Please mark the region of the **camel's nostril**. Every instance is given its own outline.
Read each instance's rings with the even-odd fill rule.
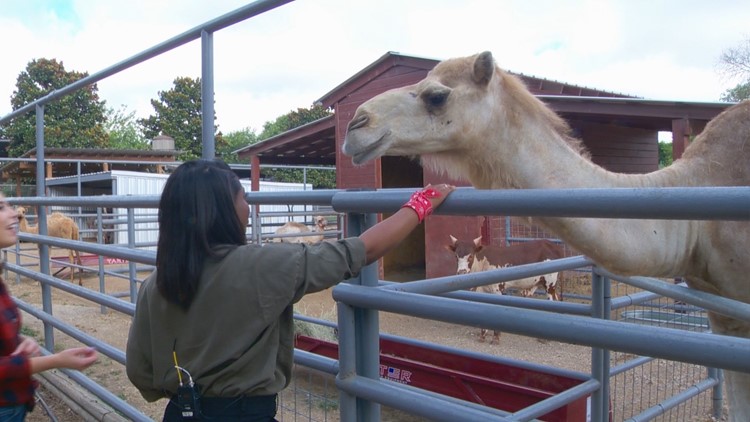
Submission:
[[[349,131],[354,130],[363,126],[367,124],[369,120],[369,117],[365,114],[361,114],[350,121],[348,128]]]

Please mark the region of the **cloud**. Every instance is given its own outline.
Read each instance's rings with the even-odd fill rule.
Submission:
[[[437,59],[469,55],[490,49],[501,67],[512,71],[595,88],[651,98],[714,101],[731,85],[714,72],[720,52],[748,37],[749,8],[739,1],[725,1],[721,7],[695,0],[667,0],[660,2],[545,1],[445,0],[383,0],[376,2],[360,0],[299,0],[214,33],[215,91],[217,122],[222,132],[262,127],[263,123],[299,107],[305,107],[389,51]],[[0,18],[0,37],[6,41],[0,76],[0,116],[10,111],[10,100],[16,78],[30,60],[42,57],[62,60],[67,70],[98,72],[212,19],[246,5],[246,0],[162,0],[132,0],[123,4],[93,0],[41,1],[11,2]],[[195,41],[98,83],[100,96],[113,108],[123,104],[143,118],[154,112],[149,103],[161,91],[170,89],[176,76],[201,76],[200,41]]]

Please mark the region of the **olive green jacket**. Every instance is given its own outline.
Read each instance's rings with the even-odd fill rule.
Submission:
[[[200,388],[204,397],[226,397],[268,395],[278,393],[289,384],[293,362],[294,333],[293,307],[305,294],[323,290],[358,274],[365,263],[365,249],[361,239],[352,238],[335,242],[322,242],[317,245],[276,243],[259,246],[254,244],[237,247],[220,260],[207,260],[195,299],[187,312],[166,301],[156,288],[155,272],[145,280],[139,291],[135,314],[129,333],[126,352],[126,374],[148,402],[173,396],[178,386],[178,376],[173,357],[174,348],[179,366],[186,369]],[[183,383],[187,383],[188,375],[182,372]]]

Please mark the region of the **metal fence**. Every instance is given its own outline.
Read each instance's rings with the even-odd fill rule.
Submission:
[[[679,422],[690,420],[706,420],[705,415],[717,416],[721,414],[720,402],[712,388],[718,376],[716,370],[699,365],[640,356],[616,351],[610,351],[610,379],[611,411],[613,421],[645,420],[637,417],[643,409],[658,407],[660,415],[651,415],[656,421]],[[704,309],[645,291],[627,284],[614,281],[611,286],[612,308],[610,319],[639,324],[699,332],[710,332],[707,315]],[[562,243],[567,256],[574,256],[575,252],[543,227],[526,225],[521,218],[505,217],[505,244],[510,245],[540,238]],[[566,272],[558,282],[565,300],[590,302],[592,275],[589,267]],[[692,391],[693,397],[684,401],[677,401],[668,407],[660,403],[691,389],[697,385],[703,387]],[[682,279],[666,279],[662,281],[683,285]]]
[[[674,407],[682,401],[704,393],[719,385],[720,377],[713,367],[750,373],[750,363],[740,351],[750,349],[750,340],[705,333],[705,322],[695,304],[711,304],[712,309],[750,321],[750,305],[712,296],[707,303],[706,295],[672,283],[638,277],[620,277],[598,268],[593,268],[591,303],[557,302],[467,292],[468,287],[592,265],[582,256],[482,273],[402,283],[385,283],[378,279],[376,266],[368,266],[356,280],[334,287],[333,294],[338,304],[339,360],[300,351],[295,354],[297,369],[293,387],[282,398],[280,413],[291,412],[288,420],[299,420],[299,413],[308,413],[307,420],[381,421],[381,406],[432,420],[531,420],[579,398],[591,396],[591,421],[606,421],[611,408],[615,420],[650,420],[675,407],[676,419],[698,406],[694,402]],[[378,311],[383,311],[591,346],[591,373],[577,386],[512,414],[379,378]],[[674,208],[685,197],[695,206],[680,217],[701,220],[717,215],[723,219],[750,220],[750,188],[724,189],[720,194],[710,188],[672,190],[671,199],[657,204],[633,200],[635,196],[657,194],[658,190],[615,191],[607,194],[615,204],[586,207],[584,198],[592,193],[586,189],[561,191],[575,206],[563,205],[568,215],[591,217],[612,216],[612,209],[624,203],[640,203],[637,207],[619,212],[625,218],[647,215],[650,208],[656,218],[669,218],[666,209]],[[52,277],[42,258],[38,270],[14,263],[11,255],[6,270],[39,282],[45,296],[42,309],[20,302],[22,309],[45,322],[44,346],[53,351],[55,330],[95,347],[114,361],[124,364],[124,351],[53,317],[53,296],[64,292],[126,315],[133,315],[133,303]],[[395,211],[410,195],[404,189],[366,193],[339,191],[284,193],[247,193],[249,204],[286,202],[315,204],[329,202],[334,210],[347,213],[349,235],[355,235],[375,222],[376,213]],[[540,214],[538,202],[551,192],[481,191],[458,189],[437,213],[449,215],[486,214],[485,207],[492,207],[500,213]],[[51,238],[41,235],[22,235],[22,239],[127,260],[129,265],[154,265],[154,251]],[[72,198],[24,198],[25,203],[52,205],[84,205],[106,208],[116,201],[122,208],[154,208],[158,197]],[[132,420],[149,420],[140,410],[75,371],[67,371],[85,388]],[[649,379],[684,377],[687,381],[663,380],[676,392],[637,390],[633,380],[645,371]],[[632,389],[639,396],[628,403],[611,403],[608,399],[616,388]],[[639,290],[626,296],[612,295],[610,279]],[[336,386],[338,400],[322,392]],[[657,369],[643,367],[652,358],[658,359]],[[561,211],[553,205],[542,212],[553,214]],[[658,365],[670,365],[668,371],[659,373]],[[135,276],[132,281],[135,290],[139,282]],[[438,349],[439,345],[424,344],[428,348]],[[322,410],[324,419],[315,419]]]
[[[705,333],[696,304],[750,322],[750,305],[714,297],[667,282],[636,277],[621,278],[600,268],[591,269],[591,299],[588,303],[554,302],[500,296],[493,297],[461,290],[476,286],[556,271],[590,267],[591,262],[580,256],[483,273],[394,284],[379,281],[375,266],[367,267],[358,278],[333,290],[338,306],[339,360],[299,351],[295,355],[297,373],[292,388],[281,397],[282,420],[316,420],[375,421],[384,419],[386,408],[437,421],[476,420],[532,420],[571,402],[590,397],[590,419],[597,422],[609,419],[610,409],[616,420],[650,420],[670,410],[690,412],[678,403],[711,390],[713,413],[721,409],[720,372],[698,366],[750,372],[750,362],[742,351],[750,350],[750,340]],[[591,346],[591,369],[577,386],[511,413],[380,378],[378,314],[383,311]],[[503,191],[477,191],[461,188],[448,199],[438,213],[450,215],[562,216],[566,217],[750,220],[750,188],[678,188],[670,189],[606,189]],[[42,308],[18,300],[20,308],[44,323],[44,348],[54,350],[56,332],[93,346],[119,366],[126,362],[123,350],[54,316],[54,297],[68,295],[129,317],[135,305],[108,291],[99,260],[100,290],[87,289],[53,277],[48,246],[73,248],[87,253],[124,260],[129,284],[127,297],[134,297],[139,284],[138,269],[154,265],[155,251],[139,249],[132,239],[125,245],[72,241],[27,234],[20,239],[41,244],[36,268],[20,260],[21,250],[10,251],[5,270],[41,284]],[[278,1],[257,1],[206,23],[23,106],[0,119],[0,124],[32,110],[36,112],[38,198],[23,198],[24,205],[92,207],[102,214],[106,208],[126,208],[128,239],[135,238],[134,208],[156,208],[157,197],[44,198],[44,104],[192,41],[201,38],[203,116],[213,116],[213,33],[288,2]],[[411,193],[404,189],[375,192],[349,192],[251,193],[246,197],[251,204],[307,204],[313,206],[331,206],[336,213],[346,213],[348,235],[357,235],[376,222],[376,213],[396,211]],[[673,365],[669,373],[689,374],[675,391],[654,393],[640,387],[641,397],[622,404],[609,402],[612,390],[620,388],[617,379],[637,371],[648,371],[651,379],[665,376],[643,364],[650,359],[639,356],[653,357],[658,362],[680,362],[691,366]],[[150,420],[143,410],[76,371],[64,371],[83,387],[130,420]],[[214,126],[211,118],[203,122],[203,155],[208,158],[214,157]],[[640,290],[636,293],[613,297],[611,280]],[[254,215],[252,232],[262,234],[260,217]],[[326,392],[334,385],[338,400],[329,400]],[[625,380],[622,387],[635,391],[637,383]],[[40,233],[46,233],[45,218],[40,219]],[[453,350],[455,354],[469,358],[467,351]],[[425,348],[441,349],[440,345],[422,344]]]

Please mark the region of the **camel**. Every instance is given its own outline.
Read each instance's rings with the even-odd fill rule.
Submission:
[[[521,80],[498,68],[490,51],[472,56],[445,60],[437,65],[423,80],[413,85],[388,91],[365,102],[357,110],[348,127],[342,151],[358,165],[384,155],[420,156],[422,165],[458,180],[467,180],[477,189],[704,187],[711,186],[750,186],[750,100],[734,105],[712,120],[685,151],[682,157],[670,166],[648,174],[621,174],[608,171],[594,164],[583,152],[582,143],[571,137],[567,123],[527,90]],[[612,273],[658,277],[684,277],[691,288],[750,303],[750,258],[750,221],[732,221],[639,220],[545,217],[537,220],[570,245]],[[750,374],[725,370],[731,422],[750,421]],[[709,311],[713,333],[750,338],[750,324]]]
[[[314,216],[315,225],[312,229],[301,223],[293,221],[288,222],[276,230],[275,234],[280,235],[280,234],[307,233],[315,232],[322,233],[324,232],[327,225],[327,219],[323,216]],[[323,234],[319,235],[308,235],[296,237],[285,237],[275,238],[273,242],[296,243],[305,243],[312,244],[321,242],[324,238]]]
[[[59,212],[54,212],[47,216],[47,230],[49,236],[72,240],[79,240],[79,229],[76,223],[69,217]],[[26,209],[23,207],[17,207],[17,211],[19,223],[19,231],[34,234],[38,234],[38,225],[34,226],[29,226],[26,216]],[[69,250],[69,260],[72,265],[75,261],[79,265],[81,265],[80,251]],[[70,281],[72,284],[75,271],[74,267],[70,267]],[[78,275],[78,285],[82,285],[81,272],[79,268]]]

